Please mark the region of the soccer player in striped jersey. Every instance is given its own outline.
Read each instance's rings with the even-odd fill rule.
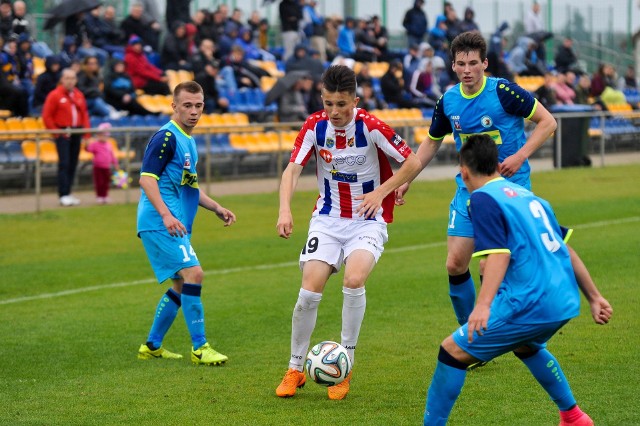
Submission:
[[[306,384],[303,366],[316,320],[318,308],[324,288],[331,275],[338,272],[344,264],[341,344],[346,347],[352,361],[365,311],[365,282],[383,251],[387,236],[387,224],[393,221],[394,189],[416,175],[420,169],[420,162],[403,139],[386,124],[362,109],[357,109],[356,76],[350,68],[340,65],[328,67],[323,76],[322,95],[324,110],[311,114],[304,123],[296,139],[288,165],[283,173],[280,188],[280,205],[277,230],[280,237],[289,238],[295,228],[290,205],[301,172],[311,157],[315,156],[319,192],[309,227],[307,240],[299,258],[302,272],[302,284],[293,313],[289,368],[275,393],[281,397],[292,397],[298,388]],[[344,382],[328,388],[329,399],[343,399],[350,389],[351,372]],[[394,175],[388,157],[402,164]]]
[[[174,89],[172,106],[174,111],[171,120],[152,136],[145,150],[140,175],[141,196],[138,207],[137,230],[159,284],[171,278],[173,286],[163,295],[158,303],[147,341],[140,346],[138,353],[139,359],[180,359],[182,355],[168,351],[161,345],[181,306],[192,343],[191,359],[194,364],[219,365],[227,361],[227,356],[217,352],[210,345],[205,335],[204,314],[201,297],[203,270],[191,243],[192,226],[199,206],[214,213],[227,227],[236,222],[235,214],[208,196],[199,186],[197,171],[198,154],[195,141],[191,135],[203,112],[204,98],[202,87],[195,81],[182,82]]]
[[[453,133],[457,151],[470,134],[484,133],[490,136],[498,147],[501,175],[527,188],[531,188],[528,158],[539,149],[558,126],[553,116],[528,92],[516,84],[503,79],[484,76],[488,63],[486,57],[487,47],[484,39],[479,32],[466,32],[457,36],[451,43],[452,67],[460,82],[445,92],[436,104],[427,139],[420,145],[416,153],[424,168],[431,162],[446,135]],[[469,266],[473,249],[473,235],[471,222],[466,211],[469,195],[459,174],[456,178],[457,190],[450,206],[447,236],[448,252],[446,266],[449,278],[449,290],[452,303],[459,324],[464,324],[473,308],[475,299],[475,286],[469,270]],[[524,118],[536,123],[534,130],[526,137]],[[403,203],[402,198],[409,186],[403,186],[397,192],[398,203]],[[482,261],[479,270],[482,278]]]
[[[461,178],[471,194],[469,208],[474,234],[475,248],[474,257],[486,257],[483,285],[480,290],[477,302],[469,317],[468,321],[442,342],[434,375],[428,391],[424,419],[424,426],[444,425],[463,386],[468,366],[479,361],[485,362],[512,351],[525,365],[558,407],[560,414],[560,426],[593,426],[591,418],[579,408],[557,359],[546,348],[546,342],[580,311],[580,289],[589,303],[593,319],[598,324],[607,324],[613,312],[610,304],[599,292],[582,260],[566,243],[573,231],[560,226],[550,205],[527,189],[500,176],[497,146],[488,134],[470,135],[460,151],[460,166]],[[509,424],[519,424],[516,418]]]

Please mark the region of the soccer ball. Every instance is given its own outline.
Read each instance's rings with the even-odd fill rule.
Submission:
[[[347,351],[342,345],[332,341],[324,341],[315,345],[308,353],[305,365],[306,372],[312,380],[321,385],[326,386],[333,386],[343,382],[350,372],[352,367],[352,363]]]

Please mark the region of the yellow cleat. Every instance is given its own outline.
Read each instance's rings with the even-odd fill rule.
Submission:
[[[174,353],[167,350],[162,347],[155,350],[151,350],[146,343],[140,346],[137,357],[142,360],[154,359],[158,358],[171,359],[180,359],[184,357],[180,354]]]
[[[348,393],[350,389],[350,383],[352,372],[349,372],[345,380],[338,384],[327,388],[328,394],[329,399],[334,400],[341,400],[345,398]]]
[[[192,350],[191,355],[191,359],[194,364],[211,365],[215,365],[215,366],[224,364],[228,360],[227,356],[217,352],[208,344],[210,343],[206,343],[196,350]]]
[[[280,397],[289,397],[293,396],[296,392],[297,388],[303,388],[306,382],[306,377],[304,373],[297,370],[293,368],[289,368],[286,373],[282,381],[276,390],[276,395]]]

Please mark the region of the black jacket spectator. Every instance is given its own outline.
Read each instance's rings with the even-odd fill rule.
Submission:
[[[413,7],[406,12],[403,21],[403,27],[405,28],[409,41],[409,45],[414,44],[419,44],[422,40],[428,29],[428,19],[426,13],[421,9],[424,4],[424,0],[415,0]]]
[[[33,108],[41,108],[47,96],[57,85],[60,79],[61,62],[59,56],[55,55],[50,55],[45,60],[45,71],[43,72],[37,77],[34,91]]]

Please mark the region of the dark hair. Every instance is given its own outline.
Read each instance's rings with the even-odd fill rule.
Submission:
[[[184,81],[186,82],[179,83],[174,89],[173,95],[174,101],[182,91],[185,91],[192,94],[203,93],[203,88],[197,82],[193,81]]]
[[[486,60],[487,50],[486,41],[480,33],[476,31],[471,31],[462,33],[455,37],[451,44],[450,50],[454,62],[456,58],[456,54],[461,52],[468,53],[473,51],[477,51],[482,61]]]
[[[326,91],[331,92],[347,92],[355,96],[357,87],[356,80],[356,75],[352,69],[343,65],[333,65],[326,69],[322,76],[322,82]]]
[[[498,168],[498,151],[497,146],[493,139],[488,134],[475,134],[468,137],[460,149],[459,155],[460,165],[468,167],[470,171],[473,175],[484,175],[489,176],[495,173]]]

